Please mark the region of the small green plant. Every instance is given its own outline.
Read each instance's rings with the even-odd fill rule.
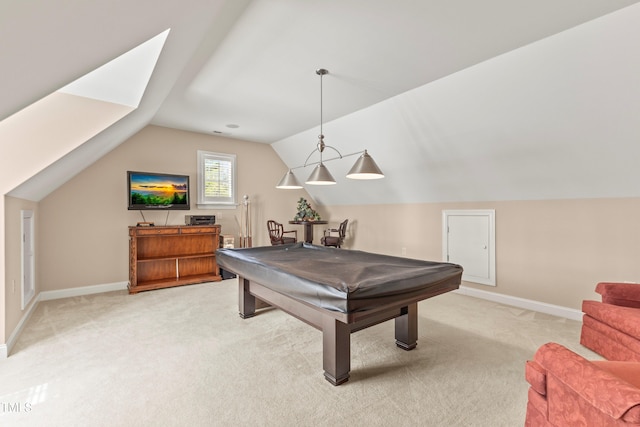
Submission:
[[[310,205],[305,198],[301,197],[298,201],[297,206],[297,212],[294,218],[294,221],[306,221],[321,220],[320,215],[313,209],[312,209]]]

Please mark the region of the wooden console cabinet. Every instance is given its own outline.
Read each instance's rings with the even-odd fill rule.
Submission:
[[[129,293],[136,293],[142,291],[221,280],[216,260],[215,252],[219,245],[220,225],[207,225],[205,226],[171,226],[129,227]]]

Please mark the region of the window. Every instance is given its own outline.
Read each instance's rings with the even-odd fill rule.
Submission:
[[[235,208],[237,204],[236,201],[236,156],[234,155],[202,151],[198,150],[197,154],[198,158],[198,198],[197,203],[200,208],[224,207]]]

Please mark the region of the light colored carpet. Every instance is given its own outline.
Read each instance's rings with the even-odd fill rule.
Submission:
[[[321,332],[280,311],[271,308],[246,321],[237,316],[237,281],[233,279],[217,283],[188,286],[129,295],[124,291],[40,302],[8,359],[0,363],[0,425],[31,426],[337,426],[379,426],[398,425],[451,426],[523,426],[527,391],[523,365],[544,342],[556,341],[590,358],[599,357],[578,344],[581,323],[451,293],[420,302],[418,348],[408,352],[395,347],[393,320],[351,335],[352,368],[350,381],[335,388],[323,378]]]

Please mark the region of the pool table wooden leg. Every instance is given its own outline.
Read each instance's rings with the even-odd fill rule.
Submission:
[[[417,303],[414,303],[402,308],[403,314],[395,318],[395,331],[396,345],[405,350],[411,350],[417,346],[418,325],[417,320]]]
[[[350,368],[350,330],[349,325],[339,321],[330,316],[323,316],[322,324],[323,340],[323,366],[325,379],[336,386],[348,381]]]
[[[238,276],[239,290],[239,313],[240,317],[244,319],[252,317],[255,315],[256,305],[256,300],[255,296],[251,295],[249,290],[250,288],[250,281],[241,276]]]

